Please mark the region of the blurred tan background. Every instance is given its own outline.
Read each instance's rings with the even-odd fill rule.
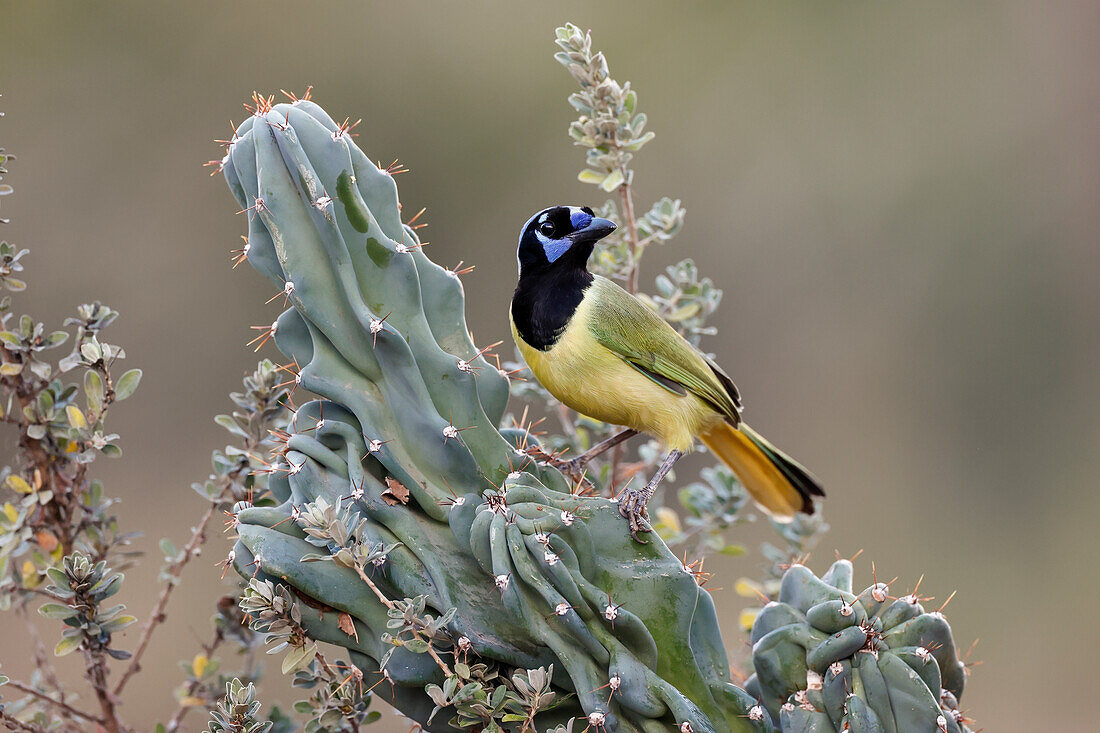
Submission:
[[[593,30],[617,77],[633,81],[657,138],[636,159],[639,207],[664,194],[683,199],[689,214],[681,237],[647,261],[647,281],[666,263],[690,255],[727,292],[716,321],[722,336],[706,342],[740,385],[753,423],[816,471],[831,492],[825,510],[833,530],[809,563],[820,572],[834,553],[865,550],[858,581],[869,579],[869,560],[904,585],[927,573],[922,590],[941,598],[960,589],[947,612],[962,646],[982,637],[964,705],[986,730],[1086,730],[1098,652],[1095,482],[1100,465],[1099,249],[1100,140],[1099,7],[1093,3],[1005,2],[660,4],[656,3],[322,3],[308,10],[288,3],[4,3],[0,8],[0,144],[15,152],[3,238],[29,248],[29,288],[15,307],[57,324],[79,303],[100,298],[123,312],[112,334],[147,375],[137,395],[112,416],[125,456],[95,466],[121,504],[122,525],[145,532],[146,565],[131,574],[120,600],[142,617],[152,603],[160,536],[183,539],[203,508],[188,484],[207,475],[209,452],[225,440],[212,420],[256,358],[245,346],[252,325],[271,321],[270,286],[252,271],[227,266],[244,224],[223,182],[203,168],[251,92],[315,87],[315,97],[334,116],[364,117],[359,143],[373,158],[410,165],[399,181],[407,212],[427,205],[429,255],[447,265],[462,260],[479,267],[466,278],[469,321],[480,343],[505,338],[517,229],[534,210],[556,203],[599,203],[595,190],[574,180],[583,158],[566,137],[572,81],[552,59],[554,26],[568,19]],[[188,572],[139,679],[128,690],[122,713],[144,729],[169,717],[179,660],[194,655],[220,588],[214,563],[227,549],[220,535]],[[716,596],[733,656],[743,654],[734,621],[744,602],[730,590],[738,575],[756,575],[763,560],[756,553],[719,565]],[[0,625],[3,671],[27,676],[22,631]],[[408,729],[387,711],[379,733]],[[754,528],[741,538],[753,548],[767,534]],[[279,689],[265,701],[296,699]]]

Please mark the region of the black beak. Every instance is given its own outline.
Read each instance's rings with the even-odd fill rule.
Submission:
[[[615,223],[607,219],[593,217],[589,223],[582,229],[578,230],[573,233],[572,238],[577,242],[597,242],[616,230],[617,227]]]

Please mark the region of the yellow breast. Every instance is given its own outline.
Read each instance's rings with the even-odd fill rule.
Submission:
[[[586,324],[593,315],[591,298],[585,297],[559,338],[546,352],[536,349],[525,343],[512,322],[512,332],[521,354],[536,378],[556,399],[577,412],[600,421],[632,428],[655,436],[671,449],[688,450],[697,434],[720,418],[713,408],[693,395],[680,396],[662,388],[627,364],[621,357],[596,341]]]

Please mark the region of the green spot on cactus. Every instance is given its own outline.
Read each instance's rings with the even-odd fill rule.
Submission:
[[[248,261],[281,288],[294,282],[293,307],[280,316],[273,341],[300,369],[303,385],[323,399],[300,407],[288,438],[283,474],[274,482],[284,503],[275,509],[242,510],[233,564],[243,575],[280,584],[352,617],[358,641],[337,627],[337,614],[304,614],[302,622],[314,637],[343,647],[364,673],[377,673],[383,664],[394,686],[379,695],[430,731],[458,730],[453,707],[433,717],[433,694],[446,703],[447,673],[425,652],[434,651],[449,670],[467,656],[509,677],[521,670],[554,669],[549,684],[561,704],[536,716],[537,730],[596,715],[611,733],[649,733],[688,725],[698,733],[768,731],[767,716],[748,693],[732,685],[712,601],[660,540],[641,547],[633,541],[614,504],[605,499],[575,497],[560,474],[516,453],[520,433],[500,429],[509,383],[470,341],[459,280],[424,256],[414,231],[400,222],[396,186],[317,105],[304,101],[274,106],[257,125],[252,117],[239,128],[223,172],[242,208],[262,196],[265,210],[250,220]],[[340,516],[362,547],[391,547],[366,581],[354,570],[354,551],[311,534],[301,507],[340,507]],[[387,602],[415,601],[446,623],[434,643],[386,643],[392,611]],[[403,502],[385,494],[393,481],[408,490]],[[813,631],[802,644],[821,644],[829,635]],[[781,667],[792,651],[780,644],[774,660]],[[610,699],[605,686],[614,676],[620,682]],[[316,205],[334,191],[337,203]]]
[[[337,188],[338,198],[344,206],[350,224],[360,233],[367,233],[370,227],[369,211],[362,203],[354,186],[353,177],[351,173],[345,170],[338,175],[337,182]]]

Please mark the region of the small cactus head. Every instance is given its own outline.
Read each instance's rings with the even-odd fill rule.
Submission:
[[[920,602],[930,600],[918,596],[919,581],[912,591],[891,602],[886,584],[877,582],[858,594],[851,593],[851,562],[841,559],[820,579],[800,563],[789,567],[782,580],[778,601],[765,607],[756,617],[752,628],[754,673],[747,686],[762,693],[760,710],[766,710],[776,726],[795,711],[826,715],[835,730],[844,730],[850,719],[872,720],[882,729],[915,730],[936,727],[946,733],[964,733],[969,729],[952,714],[964,684],[965,672],[943,613],[925,612]],[[896,695],[914,702],[903,707],[883,704]],[[895,693],[865,697],[865,689],[888,691],[899,688]],[[853,687],[852,679],[858,673],[864,684]],[[943,687],[950,697],[940,694]]]

